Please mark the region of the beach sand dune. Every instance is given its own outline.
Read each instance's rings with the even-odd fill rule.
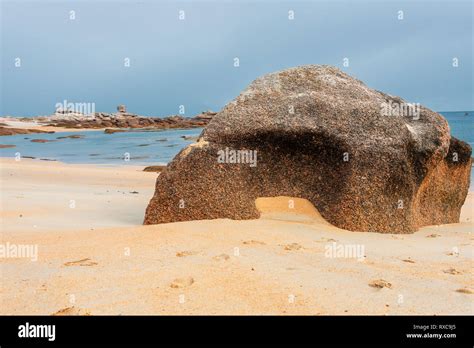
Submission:
[[[473,252],[472,241],[474,197],[470,192],[462,211],[461,223],[424,227],[414,234],[398,235],[346,231],[328,224],[307,200],[292,197],[258,198],[256,204],[262,215],[260,219],[240,221],[221,219],[142,226],[143,212],[153,193],[156,173],[144,172],[138,167],[99,167],[35,161],[1,159],[1,243],[38,245],[38,258],[0,258],[0,314],[92,315],[105,314],[305,314],[310,315],[353,314],[473,314]]]

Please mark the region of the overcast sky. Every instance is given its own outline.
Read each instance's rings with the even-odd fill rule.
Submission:
[[[127,104],[128,111],[144,115],[178,114],[180,105],[184,105],[187,117],[208,109],[218,111],[253,80],[262,74],[304,64],[328,64],[336,66],[363,81],[370,87],[423,104],[436,111],[473,110],[473,1],[333,1],[183,1],[179,2],[121,1],[1,1],[1,115],[27,116],[52,114],[56,104],[63,101],[95,103],[96,111],[113,112],[118,104]],[[184,10],[185,20],[179,20],[179,10]],[[234,67],[234,58],[239,58],[240,67]],[[344,58],[349,58],[349,67],[343,67]],[[294,20],[289,19],[289,10],[294,11]],[[458,59],[458,67],[453,67],[453,58]],[[123,66],[127,57],[131,66]],[[398,18],[403,10],[403,20]]]

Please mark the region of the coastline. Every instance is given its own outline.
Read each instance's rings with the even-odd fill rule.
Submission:
[[[0,209],[2,224],[1,243],[38,245],[38,261],[25,258],[0,258],[2,276],[9,281],[0,283],[1,302],[0,314],[65,314],[69,315],[132,314],[298,314],[306,315],[407,314],[469,314],[473,312],[472,292],[474,288],[472,273],[473,249],[471,232],[474,226],[474,192],[470,191],[462,210],[460,223],[425,227],[410,235],[351,232],[334,227],[322,219],[312,206],[297,198],[294,211],[286,211],[278,198],[256,202],[262,213],[261,219],[240,221],[220,219],[142,226],[143,212],[153,194],[157,173],[142,171],[143,166],[103,166],[71,164],[23,159],[17,162],[12,159],[0,158],[2,193]],[[334,244],[341,245],[364,245],[366,258],[362,262],[352,258],[326,257],[326,247]],[[377,279],[390,283],[390,287],[377,288],[368,285]]]
[[[165,117],[150,117],[127,113],[124,105],[119,105],[117,113],[113,114],[99,112],[91,116],[76,113],[56,114],[48,116],[39,116],[28,119],[23,118],[19,119],[12,116],[0,117],[0,136],[5,136],[19,134],[58,132],[66,132],[71,130],[78,131],[102,130],[111,133],[126,131],[133,129],[163,130],[176,129],[184,129],[201,128],[207,125],[216,113],[211,111],[204,111],[192,117],[184,117],[181,115],[173,115]]]
[[[103,131],[107,128],[95,128],[97,129],[91,128],[71,128],[52,126],[43,125],[36,122],[17,121],[7,120],[3,119],[5,118],[0,118],[0,123],[4,123],[6,124],[5,128],[12,128],[21,129],[36,130],[44,132],[53,132],[57,133],[64,132],[73,132],[94,131]]]

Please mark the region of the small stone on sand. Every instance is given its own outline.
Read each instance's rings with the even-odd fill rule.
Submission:
[[[474,294],[474,291],[470,289],[466,288],[461,288],[459,289],[458,289],[455,291],[461,293],[466,294]]]
[[[415,263],[415,261],[410,258],[406,259],[401,260],[404,262],[411,263]]]
[[[194,279],[191,277],[188,277],[184,278],[178,278],[173,281],[170,286],[172,288],[182,288],[190,286],[194,283]]]
[[[83,315],[87,316],[91,315],[89,311],[87,310],[75,308],[74,306],[70,307],[67,307],[60,310],[59,310],[51,315],[55,316],[59,316],[78,315]]]
[[[297,243],[292,243],[290,244],[284,245],[284,250],[292,251],[294,250],[298,250],[302,249],[302,246]]]
[[[427,235],[426,238],[435,238],[441,236],[438,234],[429,234],[431,235]]]
[[[369,282],[369,286],[376,288],[377,288],[381,289],[385,287],[387,288],[391,288],[392,286],[392,284],[382,279],[377,279],[379,280],[373,280],[370,284]]]
[[[176,255],[178,257],[184,257],[194,255],[198,253],[191,251],[180,251],[182,252],[177,252]]]

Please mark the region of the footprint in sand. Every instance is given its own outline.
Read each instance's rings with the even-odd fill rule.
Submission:
[[[243,244],[246,245],[265,245],[267,244],[261,241],[253,240],[247,240],[249,241],[244,241]]]
[[[182,288],[190,286],[194,283],[194,279],[191,277],[188,277],[184,278],[178,278],[173,281],[170,285],[171,288]]]
[[[98,263],[93,261],[89,258],[85,258],[80,260],[67,262],[63,265],[68,266],[94,266],[98,264]]]
[[[180,251],[182,252],[177,252],[176,255],[178,257],[183,257],[195,255],[197,254],[197,252],[191,251]]]
[[[230,258],[231,257],[227,254],[221,254],[219,255],[215,256],[214,255],[213,260],[219,261],[224,260],[229,260]]]
[[[299,250],[303,248],[302,247],[300,244],[296,243],[292,243],[290,244],[284,245],[284,250],[291,251]]]
[[[67,307],[56,312],[51,315],[55,316],[59,316],[78,315],[82,315],[87,316],[92,314],[87,310],[79,308],[75,308],[74,306],[71,307]]]
[[[450,269],[443,270],[443,273],[454,275],[457,275],[462,273],[458,271],[454,268],[448,268]]]
[[[382,279],[377,279],[379,280],[374,280],[368,284],[371,287],[382,289],[383,288],[389,288],[389,290],[392,286],[392,284]]]

